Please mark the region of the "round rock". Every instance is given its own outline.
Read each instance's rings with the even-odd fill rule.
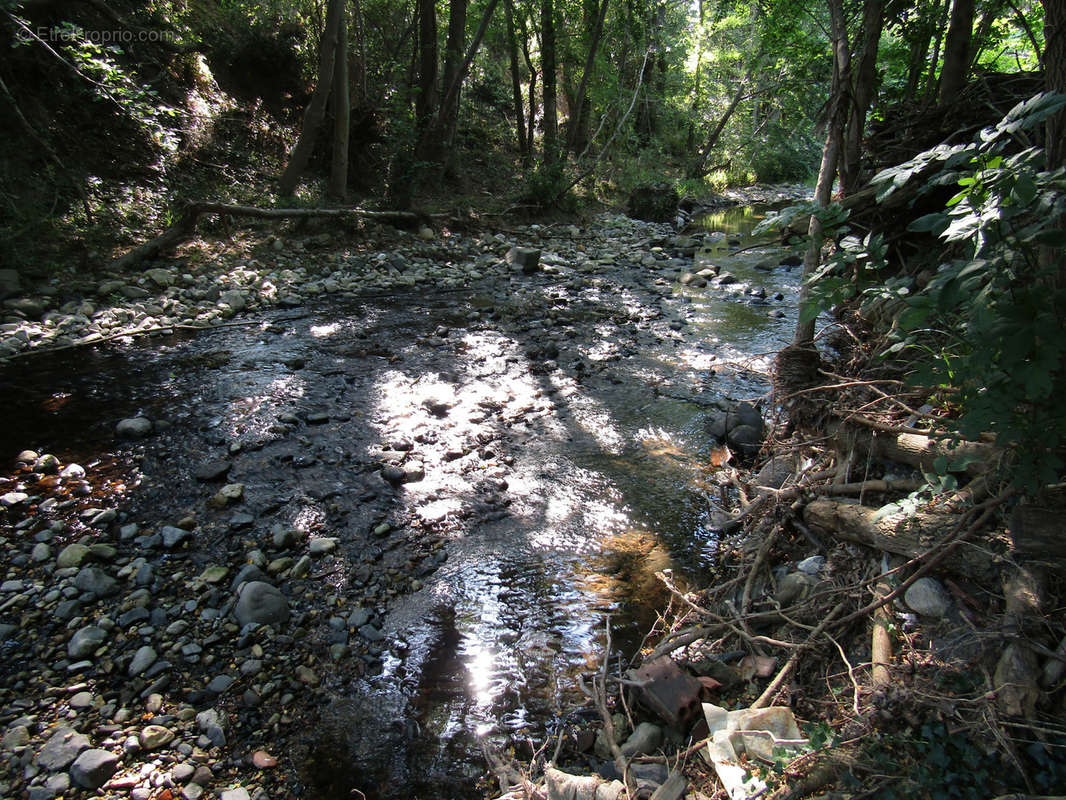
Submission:
[[[152,421],[144,417],[135,417],[121,420],[116,426],[116,433],[119,437],[129,439],[140,439],[149,435],[153,429],[153,425]]]
[[[287,622],[290,615],[287,598],[277,588],[263,581],[249,581],[239,591],[239,596],[233,612],[241,626],[254,622],[265,625],[272,625]]]

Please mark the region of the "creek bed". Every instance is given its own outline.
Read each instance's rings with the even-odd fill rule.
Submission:
[[[794,327],[798,270],[764,268],[773,247],[740,250],[761,211],[739,208],[705,223],[715,231],[695,229],[698,258],[734,275],[735,283],[697,288],[677,281],[689,257],[679,245],[676,253],[621,252],[591,275],[551,261],[549,272],[478,284],[460,290],[324,301],[316,307],[260,312],[249,325],[113,348],[37,357],[0,374],[6,392],[19,398],[0,437],[4,454],[32,447],[90,466],[94,489],[143,524],[163,524],[191,514],[200,521],[188,562],[195,571],[215,562],[238,566],[252,545],[271,552],[272,529],[338,538],[338,549],[315,564],[312,578],[285,582],[319,684],[285,734],[308,796],[332,797],[357,789],[369,797],[477,797],[483,794],[480,740],[538,741],[583,702],[577,679],[601,658],[608,617],[618,653],[633,655],[666,599],[654,573],[666,569],[695,585],[715,558],[717,537],[705,498],[715,487],[705,417],[715,404],[765,395],[768,363]],[[209,490],[191,474],[208,457],[232,461],[227,480],[245,485],[239,509],[208,510]],[[167,423],[148,441],[115,448],[114,421],[137,413]],[[263,719],[233,696],[233,715],[263,735]],[[405,475],[390,483],[381,476],[390,461]],[[224,651],[222,659],[243,664],[240,652]]]

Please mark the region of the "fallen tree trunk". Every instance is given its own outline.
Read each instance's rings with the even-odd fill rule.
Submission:
[[[898,513],[876,518],[878,509],[857,504],[839,502],[827,499],[815,499],[804,508],[804,521],[810,526],[832,534],[838,538],[909,558],[915,558],[925,553],[935,544],[953,531],[959,520],[958,515],[950,514],[915,513],[911,514]],[[964,544],[955,551],[948,567],[953,571],[976,580],[987,576],[994,564],[991,553]]]
[[[972,476],[984,474],[990,470],[1002,453],[996,446],[985,442],[954,441],[920,434],[871,431],[842,426],[832,433],[837,450],[845,453],[858,450],[871,456],[919,468],[927,472],[936,471],[936,460],[942,457],[946,460],[949,471],[965,473]]]
[[[351,218],[369,219],[403,227],[409,227],[424,221],[425,217],[415,212],[403,211],[373,211],[356,208],[288,208],[262,208],[211,202],[195,202],[187,206],[176,223],[167,228],[162,234],[112,261],[110,268],[116,270],[126,270],[146,259],[168,251],[192,236],[201,217],[212,214],[226,216],[266,219]]]

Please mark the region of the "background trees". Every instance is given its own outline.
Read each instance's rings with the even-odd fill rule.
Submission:
[[[846,108],[839,175],[844,193],[855,193],[874,169],[864,158],[864,140],[895,104],[929,108],[952,105],[971,79],[1038,70],[1045,45],[1045,12],[1053,30],[1062,9],[1052,0],[949,0],[917,5],[896,0],[848,0],[839,7],[850,65],[834,101],[832,26],[828,0],[791,0],[775,3],[729,0],[391,0],[205,0],[196,4],[108,0],[72,7],[15,0],[0,18],[12,55],[0,68],[5,87],[3,131],[26,142],[27,158],[7,152],[0,177],[9,187],[36,163],[67,174],[53,182],[70,213],[108,213],[107,185],[133,180],[139,164],[162,164],[166,192],[181,190],[202,161],[274,174],[280,180],[266,188],[342,201],[351,193],[405,206],[476,189],[496,198],[551,206],[569,192],[609,201],[637,183],[668,179],[687,192],[705,194],[728,183],[814,180],[831,107]],[[105,163],[86,145],[97,136],[121,143],[132,155]],[[48,200],[44,191],[36,201],[16,204],[20,215],[39,219]],[[93,32],[123,31],[123,43],[93,41]],[[204,114],[188,93],[195,87],[213,113]],[[94,114],[82,114],[86,98],[95,101]]]

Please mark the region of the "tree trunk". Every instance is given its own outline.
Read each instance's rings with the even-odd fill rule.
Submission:
[[[442,84],[442,101],[439,113],[441,121],[440,130],[440,138],[436,141],[434,149],[449,146],[453,139],[458,117],[459,92],[451,93],[451,88],[457,81],[463,61],[468,0],[450,0],[448,32],[447,36]]]
[[[1045,39],[1044,65],[1045,85],[1048,92],[1066,93],[1066,0],[1042,0],[1045,13],[1044,33]],[[1053,170],[1066,163],[1066,111],[1061,111],[1048,120],[1046,131],[1047,168]]]
[[[943,0],[943,4],[937,7],[940,12],[939,20],[934,25],[931,38],[933,48],[928,67],[928,76],[923,95],[923,101],[928,103],[935,97],[938,85],[937,76],[937,71],[951,4],[949,0]]]
[[[706,173],[706,164],[709,157],[716,145],[727,124],[747,92],[747,77],[738,86],[730,103],[707,138],[705,143],[687,171],[687,177],[693,179],[702,178]]]
[[[543,96],[543,115],[542,119],[543,137],[543,161],[546,167],[553,166],[558,157],[557,146],[558,115],[557,108],[557,74],[555,25],[553,0],[541,0],[541,53]]]
[[[338,28],[344,9],[344,0],[329,0],[324,30],[319,49],[318,81],[304,115],[300,137],[292,151],[288,162],[279,180],[279,194],[291,195],[306,167],[322,122],[327,102],[330,95],[334,74],[334,63],[339,39]]]
[[[602,34],[605,18],[610,0],[602,0],[594,24],[586,56],[582,77],[577,90],[575,107],[571,107],[568,147],[572,152],[579,153],[583,151],[587,142],[587,92],[589,80],[594,68],[595,60]]]
[[[508,44],[512,85],[513,107],[515,118],[516,139],[520,156],[525,163],[529,154],[526,144],[524,110],[519,70],[518,55],[514,17],[513,0],[505,0],[505,7],[508,37]]]
[[[438,61],[436,9],[434,0],[418,0],[419,28],[419,90],[416,102],[416,125],[420,131],[424,130],[431,122],[436,112],[438,99],[437,90]]]
[[[832,84],[826,118],[826,138],[815,191],[814,201],[821,208],[827,207],[830,200],[843,140],[844,123],[849,108],[846,99],[850,61],[850,55],[844,23],[842,0],[828,0],[830,12],[834,54],[834,64]],[[802,315],[797,323],[793,344],[798,348],[812,348],[815,326],[814,318],[805,319],[802,314],[808,302],[808,279],[819,266],[823,237],[822,223],[816,214],[812,214],[808,229],[809,243],[804,259],[799,303]]]
[[[338,27],[338,35],[336,53],[334,64],[333,93],[334,125],[330,177],[327,194],[331,199],[343,201],[347,198],[347,190],[349,159],[350,117],[350,93],[348,63],[347,22],[347,11],[342,7]]]
[[[941,74],[939,100],[941,104],[948,103],[956,97],[966,82],[970,61],[969,55],[975,9],[975,0],[953,0],[949,26],[945,43],[943,67]]]
[[[878,49],[883,26],[883,0],[867,0],[864,4],[862,27],[863,44],[858,69],[854,77],[854,86],[845,139],[843,162],[841,166],[841,185],[844,196],[849,196],[859,189],[861,182],[861,166],[862,144],[867,114],[876,92],[877,75],[876,68]]]

